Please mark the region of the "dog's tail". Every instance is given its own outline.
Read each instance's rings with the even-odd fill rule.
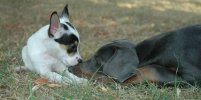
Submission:
[[[21,67],[15,67],[14,70],[16,73],[21,73],[25,72],[30,71],[27,67],[23,66],[19,66]]]

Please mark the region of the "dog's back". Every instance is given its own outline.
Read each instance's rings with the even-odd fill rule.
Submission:
[[[180,81],[195,82],[199,82],[201,79],[201,25],[191,26],[161,34],[145,40],[136,45],[135,48],[129,49],[130,50],[136,51],[137,54],[129,53],[132,57],[128,56],[128,51],[119,52],[118,49],[111,48],[111,47],[104,50],[105,45],[99,49],[104,51],[104,53],[98,53],[99,51],[95,54],[96,55],[84,63],[77,66],[72,67],[71,71],[75,74],[79,76],[83,75],[87,77],[92,76],[98,72],[96,79],[101,81],[108,82],[107,78],[103,75],[109,76],[116,80],[121,80],[120,83],[140,83],[150,81],[148,82],[153,82],[159,84],[169,83],[170,85],[174,84],[175,80]],[[113,64],[109,63],[108,70],[103,70],[105,67],[111,60],[115,63]],[[106,55],[104,55],[109,53],[113,55],[111,58]],[[105,62],[100,67],[98,62]],[[125,65],[130,63],[128,61],[132,64],[128,66]],[[123,75],[128,74],[128,77]],[[109,52],[113,50],[115,52]],[[126,63],[121,61],[127,61]],[[120,56],[115,56],[119,54]],[[139,63],[137,62],[139,58]],[[123,81],[120,79],[124,79]],[[117,58],[118,60],[114,59]]]
[[[201,29],[201,25],[196,25],[194,26],[186,27],[175,31],[167,32],[146,40],[140,43],[136,46],[136,50],[140,61],[140,67],[154,64],[162,66],[172,71],[180,77],[185,80],[188,81],[200,80],[201,78]]]

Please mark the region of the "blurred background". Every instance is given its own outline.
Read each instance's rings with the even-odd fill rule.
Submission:
[[[43,26],[49,23],[49,17],[53,11],[58,11],[60,14],[65,4],[69,4],[69,9],[71,21],[78,30],[80,34],[81,40],[81,53],[84,57],[90,55],[99,47],[108,42],[112,40],[121,39],[127,39],[136,43],[141,41],[152,36],[160,33],[180,28],[186,26],[201,23],[201,0],[149,0],[151,1],[143,0],[58,0],[60,1],[52,0],[19,0],[21,1],[13,0],[0,0],[0,47],[5,49],[4,44],[13,45],[9,48],[15,49],[16,46],[24,45],[27,39],[32,33],[36,31]]]

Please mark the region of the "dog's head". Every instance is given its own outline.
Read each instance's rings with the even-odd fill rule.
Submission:
[[[139,62],[137,54],[135,49],[135,45],[127,41],[123,40],[119,40],[117,41],[113,41],[113,42],[103,46],[96,52],[94,56],[85,62],[79,64],[75,66],[69,68],[69,71],[80,77],[85,77],[89,78],[93,76],[97,79],[101,78],[101,79],[106,77],[103,76],[109,76],[114,79],[118,82],[122,83],[129,78],[135,75],[136,75],[136,70],[139,64]]]
[[[54,39],[55,42],[58,43],[60,48],[64,50],[67,54],[67,57],[65,57],[67,64],[72,66],[77,64],[82,61],[78,49],[78,45],[80,41],[79,34],[75,27],[71,23],[69,19],[68,5],[66,5],[63,10],[62,15],[59,17],[56,11],[55,11],[51,14],[48,35],[50,38]]]

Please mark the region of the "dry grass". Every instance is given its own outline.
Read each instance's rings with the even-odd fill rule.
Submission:
[[[137,43],[147,38],[157,34],[189,25],[197,24],[201,24],[201,4],[200,0],[122,0],[50,0],[42,1],[44,0],[1,0],[0,3],[0,96],[1,100],[5,99],[9,99],[13,100],[17,99],[22,100],[27,99],[31,93],[31,89],[33,86],[33,81],[40,77],[32,73],[16,74],[13,70],[14,67],[23,65],[21,58],[21,49],[23,45],[25,45],[27,39],[31,34],[44,25],[48,23],[51,12],[55,10],[61,12],[65,4],[68,3],[73,24],[78,28],[80,33],[82,42],[80,47],[82,56],[86,59],[90,57],[99,47],[112,40],[121,39],[127,39],[133,42]],[[171,99],[201,99],[201,91],[199,87],[195,86],[189,86],[189,87],[180,89],[176,87],[170,88],[158,88],[152,84],[148,84],[148,86],[143,85],[139,85],[128,87],[121,87],[112,85],[105,88],[98,86],[89,84],[89,86],[64,86],[63,88],[51,89],[45,86],[32,95],[29,99],[38,100],[72,99],[70,100],[79,99],[89,100],[98,99],[123,99],[128,100],[135,99],[166,99],[164,100]]]

